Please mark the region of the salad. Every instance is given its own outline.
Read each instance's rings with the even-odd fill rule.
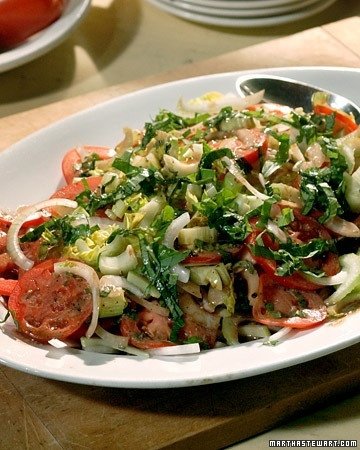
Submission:
[[[313,97],[313,111],[309,113],[282,105],[261,103],[261,92],[245,99],[213,92],[192,100],[179,102],[179,112],[162,110],[141,129],[125,129],[123,140],[113,148],[86,146],[71,149],[63,157],[62,170],[66,185],[49,198],[34,205],[19,208],[14,215],[3,212],[0,217],[0,295],[19,332],[29,339],[43,343],[60,340],[88,351],[142,355],[187,353],[257,339],[272,343],[292,329],[308,329],[350,313],[358,306],[360,295],[360,256],[358,252],[360,232],[360,131],[352,117],[327,105],[326,94],[319,92]]]

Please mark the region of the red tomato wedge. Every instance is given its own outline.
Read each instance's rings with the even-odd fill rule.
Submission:
[[[358,126],[352,117],[341,111],[339,111],[327,105],[318,104],[313,107],[315,113],[318,114],[328,115],[335,114],[335,124],[333,132],[335,136],[343,130],[346,134],[350,133],[358,128]]]
[[[5,276],[9,275],[12,271],[16,270],[16,266],[7,252],[5,252],[0,254],[0,275]],[[1,296],[1,291],[0,294]]]
[[[302,215],[298,210],[293,210],[295,219],[289,226],[287,231],[294,242],[300,243],[306,243],[313,239],[320,238],[326,240],[330,240],[331,236],[327,229],[317,221],[314,217]],[[280,285],[290,289],[298,289],[304,291],[313,291],[318,290],[321,286],[308,280],[299,272],[286,276],[280,276],[276,275],[277,264],[275,260],[264,258],[266,257],[252,255],[255,261],[262,270],[274,281]],[[337,255],[328,251],[324,258],[319,261],[315,258],[311,258],[306,262],[309,266],[313,265],[324,271],[327,276],[334,275],[340,270],[340,267]],[[255,244],[256,238],[262,230],[256,229],[256,220],[251,220],[254,231],[246,238],[246,243],[249,245]],[[277,250],[279,244],[273,241],[268,233],[263,233],[262,238],[264,245],[273,250]]]
[[[0,295],[5,296],[10,296],[16,286],[17,286],[18,282],[17,280],[0,278]]]
[[[252,105],[247,108],[251,111],[254,111],[264,109],[265,111],[278,116],[282,116],[290,113],[292,110],[289,106],[276,103],[259,103],[261,104]]]
[[[276,275],[277,264],[275,260],[270,259],[260,256],[256,256],[252,254],[252,256],[256,263],[269,277],[275,281],[280,285],[289,288],[296,289],[308,291],[314,291],[322,287],[308,280],[299,273],[294,273],[290,275],[284,276],[280,276]],[[249,246],[255,243],[255,240],[260,231],[259,231],[255,231],[247,237],[246,242]],[[263,239],[264,244],[273,249],[274,245],[271,245],[271,239],[269,238],[267,239]],[[267,236],[265,232],[262,237]],[[250,253],[252,248],[249,248]]]
[[[55,192],[50,198],[64,198],[68,199],[73,200],[88,187],[91,191],[95,191],[101,183],[102,177],[100,176],[95,176],[93,177],[89,177],[81,181],[67,185]]]
[[[35,227],[39,225],[48,220],[48,214],[40,211],[27,218],[29,219],[23,223],[22,228],[28,228]],[[0,215],[0,230],[7,230],[10,226],[12,223],[12,219],[8,216],[4,216],[6,217]]]
[[[266,274],[260,276],[258,296],[253,307],[253,316],[256,321],[268,326],[287,327],[299,329],[310,328],[323,322],[327,316],[327,309],[321,297],[317,293],[307,291],[287,289],[279,284]]]
[[[181,263],[182,264],[187,266],[198,265],[215,265],[220,263],[222,259],[222,257],[220,253],[216,252],[212,252],[208,251],[208,252],[204,251],[200,252],[196,255],[191,255],[185,258]]]
[[[138,320],[135,320],[128,316],[123,315],[120,322],[120,331],[122,336],[129,337],[129,344],[142,350],[165,347],[175,345],[170,341],[168,340],[170,333],[168,324],[165,325],[166,332],[161,332],[161,328],[164,328],[164,321],[168,321],[168,319],[151,312],[147,311],[139,314]],[[160,322],[161,327],[156,330],[156,335],[150,337],[151,331],[150,324],[155,320],[158,326]],[[147,315],[146,320],[141,316],[145,313]],[[152,315],[151,319],[148,318]]]
[[[24,273],[11,293],[8,303],[8,308],[12,315],[19,331],[23,334],[39,342],[46,342],[53,338],[65,339],[74,333],[91,315],[93,302],[90,288],[88,284],[83,278],[68,274],[54,274],[54,263],[58,260],[47,260]]]
[[[45,28],[60,17],[69,0],[0,0],[0,49],[8,49],[19,44],[37,32]]]
[[[106,147],[94,146],[83,146],[81,147],[71,149],[66,153],[62,161],[62,169],[63,175],[67,183],[69,184],[73,182],[74,177],[78,175],[78,172],[75,165],[81,163],[83,155],[89,156],[96,153],[100,160],[104,160],[110,158],[109,151],[110,149]]]
[[[254,128],[255,129],[241,129],[237,130],[236,136],[234,136],[218,141],[217,140],[213,146],[215,148],[229,148],[237,159],[242,159],[252,166],[256,164],[260,156],[265,156],[268,146],[268,139],[267,135],[259,130]]]

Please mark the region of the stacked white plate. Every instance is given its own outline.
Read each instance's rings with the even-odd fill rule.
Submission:
[[[270,26],[289,23],[312,16],[321,12],[333,4],[337,0],[147,0],[152,4],[167,12],[171,13],[185,19],[200,23],[214,25],[233,27],[257,27]]]

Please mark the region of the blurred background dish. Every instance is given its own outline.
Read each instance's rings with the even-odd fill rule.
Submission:
[[[82,20],[91,4],[91,0],[70,0],[60,18],[44,29],[35,34],[19,45],[9,50],[4,51],[0,53],[0,73],[12,69],[39,57],[61,43]]]
[[[180,0],[181,4],[182,3],[189,3],[194,5],[210,7],[210,8],[233,9],[266,9],[279,6],[286,6],[301,2],[301,0]],[[177,3],[179,0],[172,0],[173,3]]]
[[[309,6],[320,3],[319,0],[301,0],[281,5],[264,8],[245,8],[237,7],[222,9],[224,8],[209,6],[202,6],[190,0],[159,0],[163,3],[172,6],[194,13],[198,13],[207,16],[225,17],[234,18],[254,18],[261,17],[276,16],[294,12],[300,10],[304,10]]]
[[[332,5],[337,0],[307,0],[303,1],[293,0],[282,1],[278,0],[253,0],[252,5],[263,4],[268,3],[268,7],[264,6],[260,8],[249,8],[250,1],[232,0],[224,0],[224,6],[226,3],[227,8],[222,8],[220,0],[214,0],[214,7],[209,5],[212,0],[202,0],[208,2],[206,4],[189,0],[147,0],[152,4],[167,12],[187,20],[204,24],[228,27],[239,27],[243,28],[252,27],[265,27],[289,23],[312,16],[321,12]],[[244,4],[248,7],[242,8]],[[233,4],[233,8],[229,7]]]

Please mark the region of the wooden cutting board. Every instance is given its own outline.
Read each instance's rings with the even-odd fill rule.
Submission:
[[[218,449],[254,435],[313,408],[334,402],[340,396],[349,395],[360,388],[360,343],[349,348],[311,362],[270,373],[237,381],[191,388],[159,390],[112,389],[51,381],[13,370],[4,366],[0,366],[0,449],[40,449],[109,448],[130,449]],[[263,67],[308,65],[360,67],[360,18],[356,17],[234,52],[195,64],[184,66],[174,71],[112,87],[30,111],[0,119],[0,150],[5,148],[30,133],[60,118],[118,95],[150,85],[179,78],[210,73]]]

